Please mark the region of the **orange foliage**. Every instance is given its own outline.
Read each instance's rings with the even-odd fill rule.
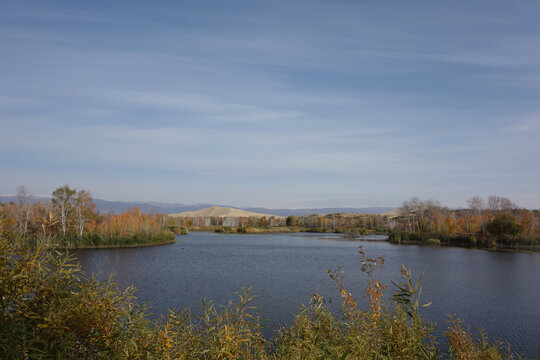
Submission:
[[[107,215],[103,216],[98,223],[92,221],[87,227],[100,235],[129,237],[138,234],[152,235],[161,233],[163,228],[162,219],[162,215],[141,213],[140,209],[136,207],[132,209],[117,215]]]

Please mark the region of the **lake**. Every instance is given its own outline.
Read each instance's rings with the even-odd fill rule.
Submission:
[[[448,314],[454,314],[473,330],[483,328],[490,338],[499,338],[511,344],[513,350],[531,357],[540,355],[540,253],[502,252],[473,249],[408,245],[393,245],[384,241],[345,241],[340,235],[318,234],[283,234],[249,235],[202,233],[194,233],[178,237],[175,244],[152,247],[113,249],[79,250],[76,254],[86,273],[95,273],[103,280],[112,272],[121,286],[135,285],[139,301],[149,303],[153,315],[166,314],[168,308],[181,309],[185,307],[198,310],[202,298],[213,299],[216,304],[226,304],[243,287],[251,287],[265,327],[265,335],[271,337],[279,326],[290,324],[301,303],[308,303],[312,294],[317,292],[335,305],[341,302],[327,269],[343,268],[346,286],[360,300],[369,278],[360,269],[358,248],[361,244],[369,257],[384,255],[386,260],[384,271],[378,270],[373,275],[389,285],[384,298],[391,298],[391,281],[399,280],[401,263],[412,270],[415,277],[423,273],[421,301],[433,303],[430,307],[420,310],[424,317],[439,324],[437,334],[448,326]]]

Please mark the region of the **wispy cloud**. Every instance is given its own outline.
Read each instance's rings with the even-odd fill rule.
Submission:
[[[519,132],[529,133],[534,132],[539,132],[540,130],[540,115],[535,115],[531,116],[528,116],[519,121],[512,129]]]
[[[204,119],[229,122],[247,122],[272,121],[285,119],[290,120],[304,116],[302,112],[294,110],[273,110],[254,105],[230,103],[203,95],[192,93],[138,92],[128,91],[118,91],[106,96],[109,100],[116,101],[136,107],[150,107],[158,109],[174,110],[178,110],[198,113],[203,115]]]
[[[315,200],[320,206],[396,204],[411,196],[446,199],[455,206],[481,190],[494,195],[519,186],[534,195],[540,172],[534,165],[540,155],[540,123],[538,113],[540,58],[540,27],[536,18],[537,3],[505,4],[489,7],[454,3],[417,5],[394,2],[392,6],[359,2],[326,3],[321,1],[281,2],[236,6],[230,4],[180,3],[161,8],[136,0],[128,8],[114,4],[35,3],[32,7],[18,1],[0,5],[0,46],[6,50],[0,58],[0,161],[2,172],[1,192],[11,192],[22,182],[39,194],[51,192],[49,187],[71,181],[104,197],[116,198],[277,206],[305,206]],[[522,206],[538,206],[538,199],[521,197]]]

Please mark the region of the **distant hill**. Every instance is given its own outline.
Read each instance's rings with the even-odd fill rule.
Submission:
[[[206,208],[195,211],[191,211],[183,212],[175,214],[171,214],[168,216],[177,217],[206,217],[204,216],[213,217],[263,217],[267,217],[278,216],[276,215],[263,213],[251,212],[243,210],[230,207],[214,206]]]
[[[382,213],[381,215],[383,215],[387,216],[391,218],[395,218],[401,216],[403,214],[401,210],[399,209],[393,209],[393,210]]]
[[[195,211],[218,205],[214,204],[190,204],[134,201],[130,202],[126,201],[112,201],[93,198],[96,204],[96,208],[101,214],[110,213],[119,213],[130,209],[136,206],[144,212],[151,212],[172,214],[189,211]],[[240,210],[244,210],[249,212],[269,214],[276,216],[288,216],[292,215],[301,216],[313,214],[346,213],[369,214],[380,214],[396,209],[391,207],[337,208],[321,208],[299,209],[271,209],[259,207],[255,208],[235,208]],[[17,202],[17,197],[14,195],[0,195],[0,201],[4,203]],[[32,201],[50,201],[50,196],[33,196]]]
[[[136,206],[141,209],[141,211],[149,213],[149,212],[164,213],[168,214],[202,209],[214,205],[212,204],[195,204],[191,205],[185,204],[178,204],[155,202],[137,202],[111,201],[99,199],[94,199],[97,209],[102,213],[119,213],[130,209]]]
[[[385,212],[390,211],[396,209],[393,207],[373,207],[353,208],[347,207],[341,208],[335,207],[337,208],[320,208],[298,209],[277,209],[255,208],[243,208],[248,211],[261,212],[267,212],[282,216],[288,216],[292,215],[301,216],[315,214],[319,214],[324,215],[334,213],[344,213],[367,214],[381,214]]]

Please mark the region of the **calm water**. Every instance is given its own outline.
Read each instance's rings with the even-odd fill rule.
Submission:
[[[344,271],[346,286],[360,299],[368,279],[360,270],[357,247],[362,244],[368,255],[373,257],[384,254],[386,259],[385,270],[374,274],[388,283],[398,279],[401,263],[413,269],[413,274],[423,274],[423,299],[434,303],[422,311],[427,319],[438,322],[440,330],[447,325],[448,314],[455,314],[474,330],[484,328],[490,338],[495,337],[511,343],[512,349],[528,356],[540,356],[540,262],[540,253],[515,253],[456,248],[436,248],[412,246],[397,246],[381,241],[342,241],[338,235],[277,234],[267,235],[230,235],[207,233],[194,233],[179,238],[176,244],[155,247],[122,249],[83,250],[78,253],[79,260],[87,272],[95,273],[101,278],[106,278],[108,274],[115,273],[121,286],[135,285],[139,301],[150,303],[153,314],[165,314],[168,308],[180,309],[186,307],[198,310],[201,298],[214,299],[217,304],[226,304],[243,287],[252,287],[269,337],[280,325],[289,325],[300,304],[309,302],[310,296],[316,292],[338,304],[340,299],[326,271],[341,266]],[[390,288],[385,295],[392,294]]]

